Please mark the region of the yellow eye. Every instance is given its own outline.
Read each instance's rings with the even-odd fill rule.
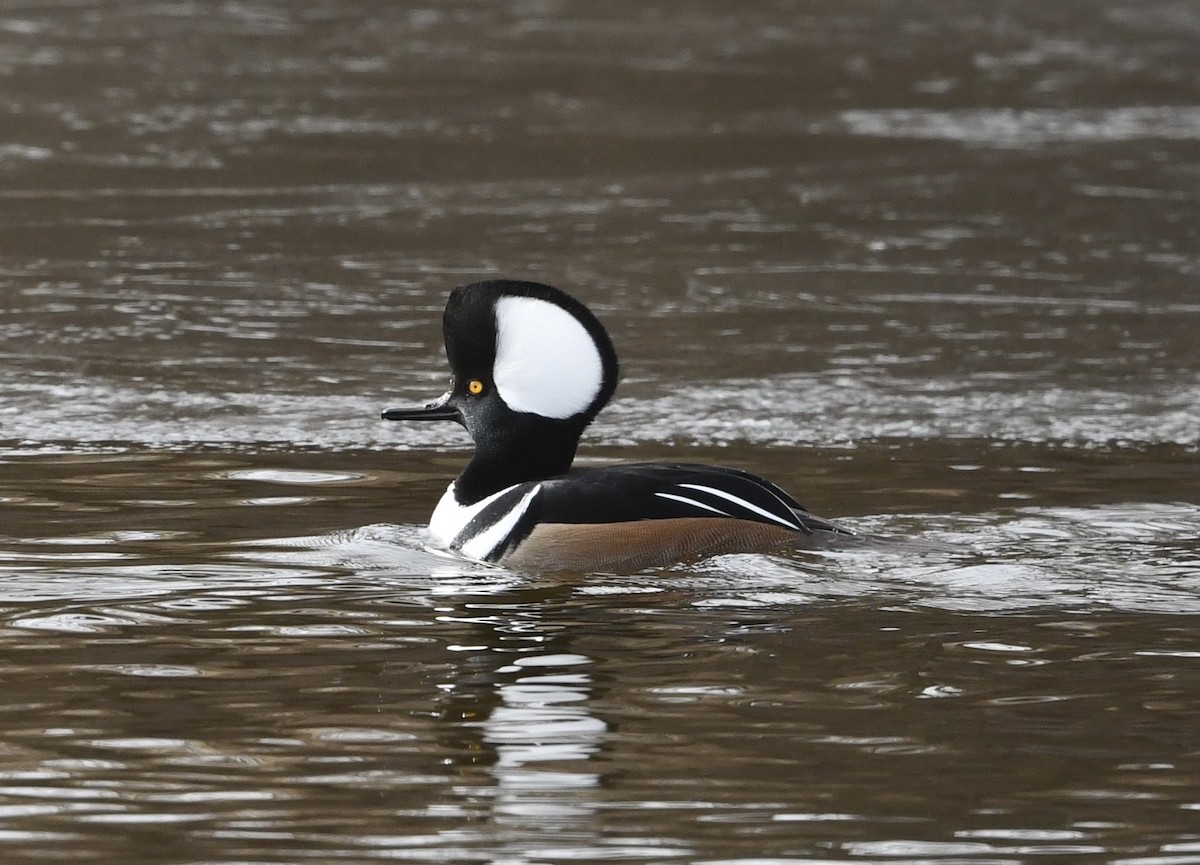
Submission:
[[[477,379],[473,379],[468,383],[467,388],[468,392],[473,395],[478,395],[482,393],[484,389],[484,385],[483,382]]]

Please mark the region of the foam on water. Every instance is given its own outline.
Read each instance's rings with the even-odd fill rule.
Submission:
[[[733,555],[626,576],[567,577],[585,595],[631,595],[687,592],[696,606],[743,608],[802,607],[827,603],[885,604],[977,613],[1007,614],[1049,609],[1184,614],[1200,614],[1200,507],[1183,503],[1057,508],[1022,508],[994,514],[880,516],[842,521],[866,537],[833,550],[779,556]],[[191,592],[214,593],[359,584],[427,589],[439,594],[494,592],[547,579],[456,559],[427,549],[424,529],[383,524],[319,535],[264,539],[231,547],[217,561],[195,566],[157,566],[134,557],[98,566],[91,555],[65,550],[59,554],[11,554],[4,596],[23,603],[52,600],[109,601]],[[14,626],[70,629],[103,627],[105,619],[66,613]]]

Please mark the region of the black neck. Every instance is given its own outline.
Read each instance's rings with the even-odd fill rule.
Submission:
[[[469,505],[517,483],[554,477],[565,474],[572,464],[582,428],[578,423],[552,421],[526,416],[529,420],[524,424],[517,424],[507,427],[503,435],[477,435],[475,455],[455,482],[455,497],[460,504]]]

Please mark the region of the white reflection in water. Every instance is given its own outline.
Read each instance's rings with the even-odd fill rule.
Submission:
[[[216,477],[237,480],[257,481],[267,483],[308,485],[315,484],[335,484],[364,479],[364,475],[347,472],[319,471],[286,469],[246,469],[218,473]]]
[[[24,604],[60,600],[75,603],[113,603],[136,598],[158,597],[182,593],[227,590],[261,591],[268,588],[298,587],[327,585],[332,575],[329,571],[310,567],[272,566],[261,560],[252,565],[209,562],[191,565],[139,563],[101,568],[62,561],[43,569],[6,570],[0,577],[0,584],[7,599]],[[17,627],[84,632],[142,623],[142,613],[100,607],[86,612],[71,611],[13,618],[9,623]],[[184,606],[195,604],[208,609],[235,601],[181,600]]]
[[[450,650],[475,659],[496,659],[497,665],[481,679],[470,659],[463,669],[476,671],[465,682],[451,681],[442,686],[448,692],[460,691],[480,706],[494,703],[481,720],[463,722],[466,727],[479,729],[483,742],[496,757],[488,770],[496,783],[491,808],[512,826],[542,831],[547,820],[572,826],[596,809],[589,793],[600,785],[600,773],[589,768],[590,760],[600,751],[608,733],[608,725],[594,714],[591,702],[594,683],[589,670],[594,660],[573,652],[547,651],[559,628],[542,620],[544,612],[527,604],[499,602],[495,604],[465,603],[463,609],[442,616],[444,621],[470,624],[485,645],[473,646],[451,645]],[[484,609],[493,609],[492,615],[476,615]],[[511,654],[516,639],[519,655]]]
[[[922,359],[869,353],[846,355],[824,372],[698,381],[692,386],[673,385],[667,393],[633,398],[621,396],[603,412],[587,440],[594,443],[681,442],[698,446],[744,442],[778,445],[836,444],[882,438],[984,438],[1016,442],[1061,442],[1091,445],[1113,442],[1194,444],[1200,421],[1200,381],[1174,376],[1143,382],[1135,392],[1118,386],[1039,381],[1020,371],[958,376],[900,375],[897,368]],[[471,442],[464,431],[435,424],[386,424],[378,420],[379,408],[396,397],[370,399],[336,393],[304,396],[278,393],[265,403],[259,390],[210,394],[143,387],[133,390],[98,383],[60,385],[48,405],[44,385],[8,384],[13,414],[6,427],[9,437],[38,440],[48,436],[86,441],[117,440],[186,447],[196,442],[261,442],[267,429],[272,441],[329,448],[465,448]],[[221,478],[278,484],[313,485],[355,482],[354,474],[263,469],[223,473]],[[78,415],[64,419],[59,405],[82,407]]]
[[[1142,139],[1200,140],[1200,109],[1192,106],[1138,106],[1107,109],[972,109],[956,111],[905,110],[855,110],[843,112],[839,118],[853,134],[897,138],[941,139],[1004,147],[1037,147],[1052,142],[1128,141]]]
[[[595,774],[555,770],[539,771],[533,764],[557,761],[586,760],[598,750],[607,725],[590,714],[587,703],[593,682],[585,672],[520,675],[498,687],[503,702],[483,724],[484,740],[496,746],[498,760],[494,770],[503,789],[540,790],[593,786],[599,781]],[[576,655],[525,655],[495,672],[509,674],[532,670],[572,668],[593,663],[590,659]]]
[[[988,382],[900,376],[872,361],[868,366],[808,375],[716,381],[693,387],[681,387],[657,398],[615,402],[599,419],[611,436],[632,441],[682,441],[705,445],[749,442],[762,445],[835,444],[882,438],[923,440],[974,438],[1026,442],[1063,442],[1083,445],[1107,442],[1146,442],[1192,444],[1200,424],[1200,382],[1147,383],[1136,395],[1103,388],[1041,387],[1016,375]]]

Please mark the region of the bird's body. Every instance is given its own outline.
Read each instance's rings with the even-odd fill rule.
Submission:
[[[471,559],[527,570],[630,571],[725,553],[763,551],[816,544],[851,532],[812,515],[782,489],[756,475],[720,466],[668,463],[634,463],[571,469],[580,435],[611,396],[617,380],[617,357],[605,329],[587,308],[558,289],[536,283],[497,280],[460,287],[451,294],[442,325],[453,375],[450,391],[424,408],[387,410],[382,417],[392,420],[453,420],[465,426],[477,445],[473,459],[446,491],[430,519],[430,536],[436,546]]]

